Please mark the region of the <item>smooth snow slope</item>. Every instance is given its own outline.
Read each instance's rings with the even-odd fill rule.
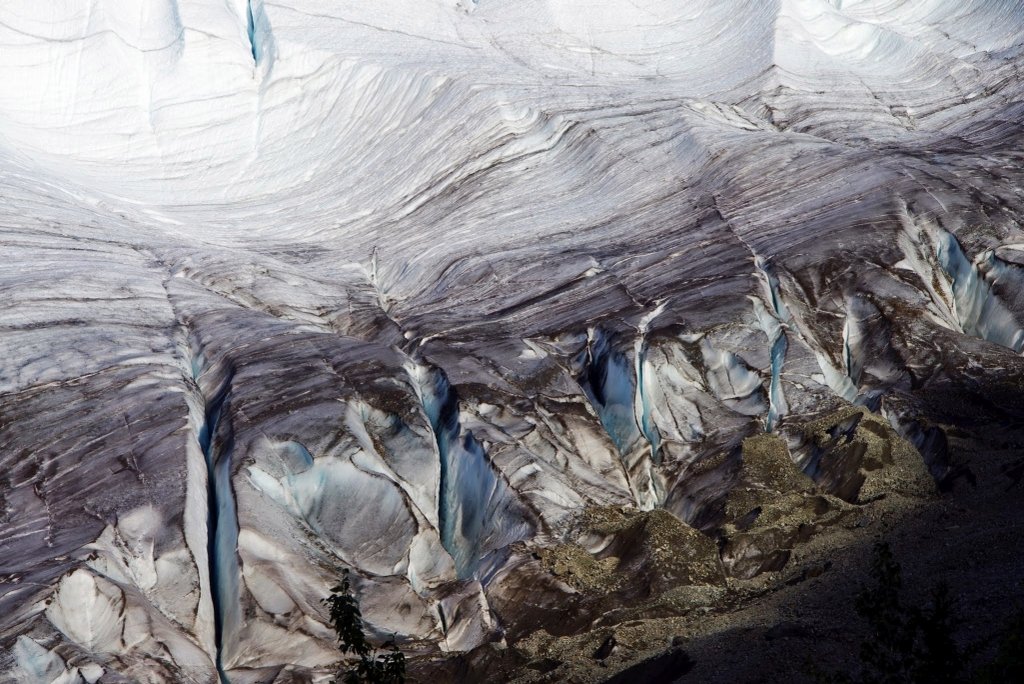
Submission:
[[[0,613],[0,667],[10,681],[282,681],[324,678],[337,653],[320,602],[342,567],[354,567],[365,615],[380,635],[396,633],[410,653],[468,649],[557,615],[558,598],[516,606],[531,579],[530,548],[558,543],[584,507],[603,505],[666,509],[708,534],[718,528],[721,497],[735,484],[735,468],[712,466],[748,435],[769,430],[787,437],[795,461],[840,492],[800,429],[807,421],[853,402],[880,412],[917,447],[936,478],[947,473],[941,426],[994,431],[1016,423],[1020,408],[1004,402],[1024,370],[1024,237],[1021,230],[1024,3],[998,0],[557,1],[390,0],[383,2],[192,0],[6,1],[0,7]],[[570,586],[554,582],[545,596],[571,596]]]

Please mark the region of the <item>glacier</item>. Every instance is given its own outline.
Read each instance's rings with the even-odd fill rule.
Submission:
[[[568,639],[619,623],[712,611],[746,583],[779,581],[836,528],[854,540],[858,512],[896,505],[908,517],[964,484],[968,454],[1024,445],[1024,165],[1024,4],[1018,0],[636,0],[394,0],[377,4],[315,0],[7,0],[0,12],[0,292],[0,682],[328,682],[340,656],[321,600],[348,567],[372,640],[396,639],[420,680],[457,681],[447,668],[469,654],[528,653],[543,636]]]

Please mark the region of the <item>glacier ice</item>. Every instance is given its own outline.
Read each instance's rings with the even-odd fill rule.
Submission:
[[[870,435],[913,443],[937,480],[948,478],[965,434],[1019,443],[1017,396],[1024,373],[1024,208],[1019,160],[1024,11],[1015,0],[685,2],[396,0],[382,5],[304,0],[97,0],[87,3],[9,0],[0,11],[0,283],[0,679],[66,682],[115,678],[205,682],[326,679],[337,650],[321,603],[341,568],[350,568],[370,632],[426,659],[521,637],[566,610],[566,624],[582,629],[602,604],[543,566],[553,549],[585,554],[595,574],[635,529],[580,536],[587,515],[613,509],[655,528],[665,511],[726,547],[730,567],[743,566],[725,511],[750,484],[743,440],[787,451],[824,492],[856,502]]]

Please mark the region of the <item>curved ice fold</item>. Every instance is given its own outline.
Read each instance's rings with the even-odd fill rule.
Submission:
[[[721,402],[736,412],[751,416],[763,414],[767,409],[760,376],[749,367],[741,358],[731,351],[715,348],[706,340],[702,340],[701,351],[707,371],[706,375],[709,389]]]
[[[257,466],[248,468],[249,479],[255,487],[303,521],[316,536],[337,545],[343,559],[374,574],[391,575],[401,570],[406,553],[417,532],[416,521],[410,516],[406,503],[391,480],[376,476],[371,465],[359,454],[350,459],[320,458],[278,477]],[[365,497],[375,502],[372,516],[351,509],[351,502]],[[283,461],[299,450],[287,442],[278,451]],[[386,547],[379,541],[385,537],[389,540]]]
[[[22,635],[17,638],[14,647],[15,668],[7,673],[13,681],[36,682],[43,684],[95,684],[103,674],[103,667],[93,664],[68,669],[64,660],[56,653],[47,649],[30,637]]]

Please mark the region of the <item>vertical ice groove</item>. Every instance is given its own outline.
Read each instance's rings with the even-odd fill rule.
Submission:
[[[221,684],[231,684],[223,665],[225,653],[229,651],[240,624],[237,549],[238,525],[231,479],[231,454],[233,447],[233,434],[230,423],[222,420],[227,414],[233,377],[233,369],[206,368],[202,356],[194,357],[192,365],[195,381],[202,388],[203,375],[217,371],[221,374],[212,392],[201,391],[205,401],[203,422],[199,430],[198,439],[206,461],[208,477],[208,570],[213,604],[217,671]]]
[[[587,358],[581,384],[588,399],[594,407],[603,426],[619,452],[624,455],[631,451],[636,441],[641,435],[634,410],[635,372],[622,353],[612,348],[605,334],[600,329],[591,329],[588,333]]]
[[[783,326],[790,317],[789,312],[782,299],[777,277],[771,272],[763,257],[755,257],[755,264],[762,279],[772,311],[767,311],[766,307],[756,298],[752,300],[758,322],[767,339],[770,351],[770,376],[768,392],[769,407],[765,422],[765,430],[770,433],[788,410],[781,383],[781,374],[788,346]]]
[[[643,505],[651,508],[664,505],[667,494],[664,484],[656,469],[661,462],[661,436],[654,419],[650,396],[649,383],[656,382],[656,374],[649,372],[647,359],[648,347],[647,335],[652,322],[665,311],[666,306],[665,302],[659,302],[655,309],[642,317],[638,327],[638,335],[634,345],[635,381],[636,387],[634,397],[634,418],[642,434],[650,447],[649,457],[644,465],[649,486],[649,494]]]
[[[371,254],[371,261],[367,276],[374,290],[377,299],[378,307],[386,314],[390,311],[391,305],[386,292],[381,283],[378,264],[378,249],[374,247]]]
[[[850,340],[852,333],[851,329],[852,323],[849,315],[844,322],[843,333],[843,360],[847,375],[852,381],[856,383],[856,375],[853,362],[851,348],[851,342]]]
[[[464,431],[460,421],[458,397],[442,370],[410,362],[408,370],[436,440],[439,460],[438,523],[442,545],[453,558],[459,579],[472,579],[478,571],[480,559],[488,549],[487,543],[510,543],[524,536],[528,527],[508,500],[507,486],[489,461],[483,447],[470,431]],[[496,506],[501,508],[502,519],[496,519]]]
[[[788,410],[781,384],[781,373],[788,344],[782,325],[777,315],[768,311],[760,299],[752,298],[754,310],[759,326],[766,336],[770,352],[770,375],[768,393],[769,407],[765,422],[765,430],[770,433]]]
[[[636,380],[636,387],[634,403],[634,411],[638,425],[641,431],[651,448],[650,453],[652,463],[656,465],[660,463],[660,434],[654,424],[647,385],[648,378],[645,372],[646,358],[648,348],[647,335],[651,322],[665,310],[665,303],[661,302],[652,312],[647,314],[642,318],[638,327],[638,334],[634,347],[634,356]]]
[[[450,449],[453,431],[458,429],[457,425],[453,426],[451,422],[456,420],[456,407],[450,406],[455,400],[452,393],[446,391],[447,382],[441,379],[440,374],[418,364],[410,367],[417,393],[435,438],[439,456],[438,515],[438,524],[442,545],[456,561],[457,569],[460,573],[465,564],[460,564],[458,556],[464,556],[456,547],[453,522],[450,507]]]
[[[250,45],[250,48],[254,63],[259,62],[259,57],[255,31],[255,24],[252,5],[252,0],[248,0],[246,6],[246,11],[247,33]]]
[[[940,230],[937,237],[936,254],[939,263],[949,279],[953,295],[953,314],[964,333],[1010,348],[1019,354],[1024,348],[1024,329],[993,291],[991,284],[979,268],[979,263],[969,260],[957,239],[949,231]],[[991,250],[978,255],[980,263],[993,258]]]
[[[780,282],[770,262],[758,254],[755,258],[755,265],[761,278],[773,310],[776,316],[780,322],[785,323],[789,321],[790,317],[790,313],[782,297],[780,290]]]
[[[178,361],[182,379],[186,385],[184,394],[187,412],[188,435],[185,446],[186,470],[186,497],[182,523],[186,546],[192,556],[199,589],[199,595],[193,624],[198,643],[214,664],[217,658],[216,622],[210,573],[209,497],[210,493],[209,469],[201,435],[206,431],[206,401],[196,380],[201,370],[201,360],[191,347],[188,328],[182,323],[175,338]],[[178,313],[168,292],[172,314],[178,319]]]
[[[650,509],[658,505],[661,497],[658,477],[653,466],[653,459],[660,442],[642,384],[644,380],[643,365],[645,337],[643,332],[634,343],[636,358],[631,362],[625,354],[615,349],[604,332],[595,327],[588,331],[588,339],[582,371],[579,377],[579,384],[616,449],[633,499],[640,508]],[[651,453],[636,454],[636,449],[640,439],[650,443]]]
[[[843,348],[843,363],[846,374],[852,385],[860,391],[860,385],[866,361],[865,356],[865,347],[871,334],[871,319],[880,315],[874,304],[866,297],[860,294],[854,294],[846,298],[846,316],[842,332]],[[858,396],[858,402],[866,400],[866,396]]]
[[[263,68],[265,72],[272,64],[273,58],[276,51],[273,35],[263,0],[236,0],[239,4],[240,21],[244,23],[245,29],[245,38],[248,42],[249,49],[254,65]]]
[[[931,318],[945,327],[1007,347],[1020,354],[1024,347],[1024,331],[1020,323],[993,290],[993,283],[1010,275],[1003,266],[992,268],[995,258],[993,250],[982,251],[973,262],[968,258],[956,237],[948,231],[929,220],[916,217],[903,204],[900,216],[903,229],[899,237],[900,246],[905,258],[904,263],[917,274],[932,303]]]
[[[845,368],[841,370],[837,369],[809,328],[804,324],[798,315],[794,315],[786,303],[782,293],[780,281],[770,261],[757,255],[754,262],[767,288],[768,296],[780,325],[793,328],[815,357],[826,385],[836,395],[852,403],[857,397],[857,389],[847,374]],[[782,345],[776,350],[773,342],[773,357],[778,355],[778,372],[780,373],[786,347]],[[781,337],[785,338],[784,332]]]

